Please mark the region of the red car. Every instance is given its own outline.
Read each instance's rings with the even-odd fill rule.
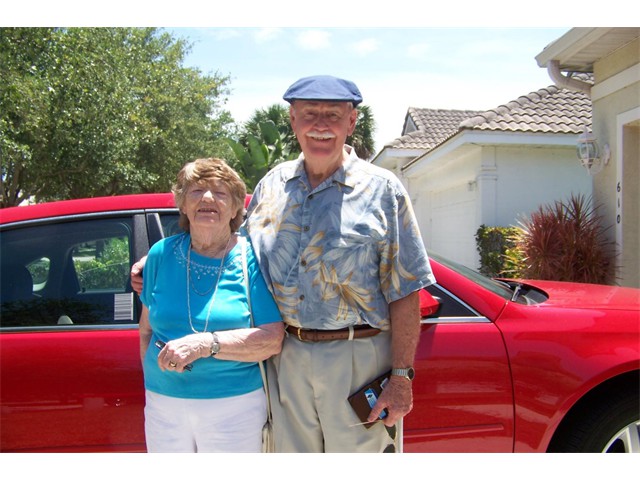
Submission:
[[[405,452],[483,452],[640,451],[640,333],[640,289],[564,283],[495,281],[432,255],[432,266],[439,284],[427,288],[439,304],[435,312],[425,305],[414,380],[414,410],[405,418],[403,444]],[[144,451],[143,420],[144,397],[137,326],[140,304],[129,283],[130,266],[158,239],[177,232],[177,213],[170,193],[75,200],[0,210],[1,298],[0,335],[0,451]]]

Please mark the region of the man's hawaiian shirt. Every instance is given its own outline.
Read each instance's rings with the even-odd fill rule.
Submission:
[[[249,207],[246,225],[267,283],[272,286],[274,295],[286,324],[318,329],[335,329],[364,323],[387,331],[389,327],[388,304],[435,282],[406,190],[394,174],[358,158],[351,147],[345,146],[348,158],[334,174],[312,191],[309,185],[302,158],[278,165],[263,178],[255,190]]]

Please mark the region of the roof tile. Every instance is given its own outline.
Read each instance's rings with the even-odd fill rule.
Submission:
[[[484,111],[432,109],[409,107],[405,127],[410,119],[418,129],[394,140],[387,145],[393,148],[424,149],[430,150],[462,130],[515,132],[528,133],[557,133],[576,134],[591,126],[592,102],[586,93],[563,89],[552,85],[522,96],[490,110]],[[592,82],[592,74],[578,74],[579,80]]]

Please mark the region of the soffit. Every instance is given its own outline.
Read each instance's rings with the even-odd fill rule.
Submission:
[[[599,27],[595,28],[579,27],[572,29],[564,35],[546,47],[541,53],[536,56],[536,61],[540,67],[546,67],[551,60],[557,60],[561,71],[593,73],[593,65],[599,60],[609,55],[616,50],[633,41],[640,36],[640,27]]]

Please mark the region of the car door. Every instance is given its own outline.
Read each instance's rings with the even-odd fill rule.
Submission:
[[[442,303],[440,309],[434,314],[422,320],[420,337],[415,364],[416,376],[413,382],[414,403],[413,410],[404,420],[404,452],[511,452],[513,448],[513,398],[508,360],[501,334],[494,324],[441,285],[432,285],[426,289]]]
[[[143,212],[102,213],[26,222],[5,226],[0,235],[3,294],[0,322],[0,363],[2,368],[0,397],[1,451],[143,451],[145,447],[143,422],[144,388],[139,354],[138,307],[128,281],[131,264],[149,249]],[[17,277],[26,270],[30,276],[31,285],[20,294]]]

